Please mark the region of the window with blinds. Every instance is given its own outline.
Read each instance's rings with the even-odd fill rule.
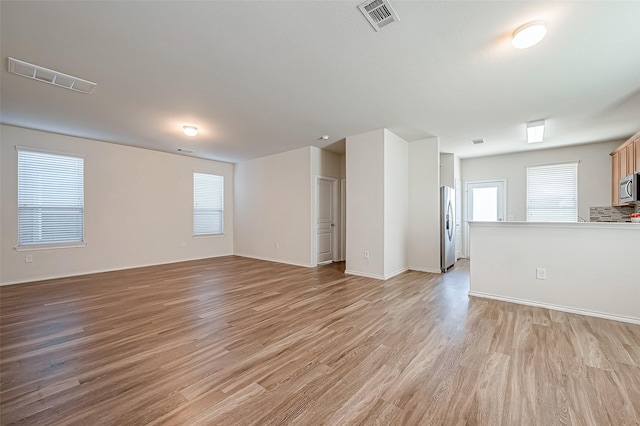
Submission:
[[[30,246],[51,244],[82,243],[84,239],[84,159],[80,157],[27,150],[18,148],[18,246]]]
[[[223,196],[224,180],[223,176],[199,173],[194,173],[194,235],[216,235],[223,234],[224,230],[224,219]]]
[[[526,205],[527,221],[538,222],[577,222],[578,217],[577,194],[578,166],[576,162],[527,167],[527,188]]]

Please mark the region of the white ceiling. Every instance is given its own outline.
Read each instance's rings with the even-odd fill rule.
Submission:
[[[467,157],[625,138],[640,129],[640,2],[588,2],[464,1],[392,2],[401,20],[376,33],[356,8],[359,2],[336,1],[238,2],[202,1],[4,2],[0,2],[2,59],[0,119],[2,123],[171,152],[178,148],[193,149],[198,157],[236,162],[310,145],[323,147],[342,138],[385,127],[408,141],[439,135],[442,150]],[[8,56],[98,83],[93,95],[84,95],[7,73]],[[548,23],[548,36],[538,45],[525,51],[510,46],[510,34],[520,25],[540,18]],[[525,140],[525,122],[545,118],[547,126],[545,143],[528,145]],[[180,133],[182,124],[196,124],[201,130],[197,137],[189,138]],[[473,146],[470,139],[485,138],[485,145]],[[319,140],[323,134],[331,135],[328,141]]]

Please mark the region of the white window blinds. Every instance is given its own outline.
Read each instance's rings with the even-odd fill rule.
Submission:
[[[83,242],[84,236],[83,228],[84,216],[84,159],[79,157],[18,149],[18,246],[25,246],[46,244],[75,243]]]
[[[194,173],[194,235],[212,235],[223,234],[224,230],[223,223],[224,216],[223,201],[223,196],[224,180],[223,176],[198,173]]]
[[[578,217],[577,210],[577,186],[578,162],[565,163],[527,167],[527,195],[526,199],[527,221],[540,222],[577,222]]]

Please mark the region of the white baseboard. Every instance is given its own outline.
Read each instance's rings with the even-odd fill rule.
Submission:
[[[409,268],[407,269],[414,271],[432,273],[437,273],[439,274],[443,272],[439,269],[424,268],[420,267],[415,267],[409,266]]]
[[[362,272],[349,270],[345,270],[345,274],[350,275],[360,276],[370,278],[381,280],[387,280],[391,278],[401,274],[409,270],[407,268],[403,268],[390,274],[384,275],[373,274]]]
[[[376,279],[381,280],[385,280],[385,277],[381,275],[373,274],[349,270],[345,270],[345,274],[350,275],[359,276]]]
[[[281,263],[290,265],[303,267],[310,268],[314,266],[307,264],[280,259],[271,258],[259,256],[244,254],[238,253],[234,253],[235,256],[243,257],[248,258],[259,260],[267,261],[277,263]]]
[[[206,259],[229,256],[234,256],[230,253],[228,254],[224,254],[179,260],[167,262],[151,263],[119,267],[100,269],[89,270],[80,272],[76,272],[68,274],[64,274],[40,276],[0,283],[0,286],[20,284],[41,281],[64,278],[68,278],[86,275],[108,272],[118,271],[154,266],[185,262]]]
[[[409,270],[406,266],[405,268],[403,268],[390,274],[385,275],[384,279],[386,280],[401,274]]]
[[[502,301],[524,305],[549,309],[564,312],[600,318],[623,322],[635,324],[640,324],[640,318],[631,317],[616,315],[595,311],[581,309],[572,307],[562,306],[550,304],[515,298],[495,295],[481,292],[469,291],[470,296]]]

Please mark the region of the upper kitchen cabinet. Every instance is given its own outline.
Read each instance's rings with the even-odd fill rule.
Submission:
[[[628,205],[620,203],[619,196],[619,183],[621,179],[635,173],[640,172],[640,132],[638,132],[613,152],[611,153],[612,161],[612,206],[623,206]]]
[[[640,174],[640,133],[639,133],[635,135],[634,145],[635,157],[635,171]]]

